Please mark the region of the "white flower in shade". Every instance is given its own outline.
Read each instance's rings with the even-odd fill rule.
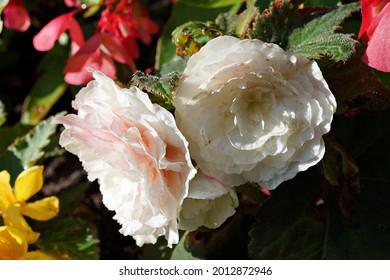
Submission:
[[[93,75],[95,79],[89,83],[78,93],[72,105],[79,113],[57,118],[53,121],[65,125],[65,130],[61,133],[60,143],[66,150],[78,156],[88,174],[88,179],[92,181],[98,179],[104,203],[108,209],[115,211],[114,218],[122,225],[120,232],[125,235],[131,235],[136,241],[137,245],[141,246],[145,243],[155,243],[159,236],[165,236],[169,246],[178,242],[178,218],[181,205],[188,192],[189,180],[195,175],[196,171],[191,162],[186,140],[177,128],[173,115],[159,105],[152,104],[147,94],[135,87],[129,88],[121,88],[102,73],[95,71]]]
[[[292,52],[285,51],[276,45],[248,39],[243,40],[228,36],[221,36],[210,41],[197,53],[190,57],[178,87],[174,95],[174,102],[178,126],[188,141],[192,157],[204,173],[216,178],[227,185],[234,186],[248,182],[255,182],[267,189],[275,189],[281,182],[293,178],[298,172],[303,171],[319,162],[324,154],[324,143],[321,136],[329,131],[333,115],[336,109],[336,101],[322,75],[317,63]]]
[[[212,229],[217,228],[223,224],[227,219],[235,213],[235,208],[237,208],[239,204],[238,198],[235,189],[225,185],[216,179],[205,175],[198,171],[195,177],[190,182],[189,192],[187,197],[184,200],[180,214],[180,221],[179,228],[185,230],[192,231],[202,226]]]

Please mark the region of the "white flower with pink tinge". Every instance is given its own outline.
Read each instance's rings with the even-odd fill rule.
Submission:
[[[157,104],[152,104],[147,94],[135,87],[127,88],[121,88],[112,80],[100,72],[93,72],[94,80],[88,83],[77,95],[75,100],[72,104],[77,113],[55,118],[54,123],[64,124],[65,130],[61,133],[60,143],[66,150],[78,156],[88,174],[88,179],[92,181],[98,179],[104,203],[108,209],[115,211],[114,219],[122,225],[120,232],[125,235],[130,235],[135,239],[138,246],[148,243],[155,243],[159,236],[165,236],[168,242],[168,246],[178,243],[178,218],[182,203],[188,192],[189,181],[194,177],[196,171],[191,162],[186,140],[176,126],[175,120],[172,114]]]

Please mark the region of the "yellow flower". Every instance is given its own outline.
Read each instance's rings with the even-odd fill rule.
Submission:
[[[56,259],[54,255],[39,250],[27,252],[28,248],[28,244],[27,239],[23,232],[13,227],[9,226],[0,226],[0,260],[19,260],[23,259],[28,260],[52,260]]]
[[[32,219],[40,221],[45,221],[51,219],[57,215],[59,211],[59,201],[57,197],[53,196],[49,197],[33,202],[25,202],[31,197],[40,191],[43,185],[43,166],[34,166],[20,173],[15,182],[14,188],[13,192],[10,183],[10,174],[6,171],[0,172],[0,211],[3,215],[5,225],[13,227],[23,232],[27,239],[28,243],[35,243],[39,237],[39,233],[32,230],[22,215],[26,216]]]
[[[0,226],[0,260],[13,259],[23,259],[27,251],[28,246],[26,237],[22,232],[15,228],[8,226]]]

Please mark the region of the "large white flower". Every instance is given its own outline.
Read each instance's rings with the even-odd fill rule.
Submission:
[[[328,132],[336,107],[336,102],[316,62],[289,51],[285,51],[275,44],[265,43],[259,40],[242,40],[228,36],[221,36],[210,41],[197,53],[190,57],[182,78],[174,95],[174,102],[178,126],[188,141],[192,157],[204,173],[217,178],[225,184],[234,186],[248,182],[255,182],[268,189],[274,189],[283,181],[293,178],[298,172],[303,171],[319,162],[324,154],[324,144],[322,135]]]
[[[56,118],[54,122],[63,124],[65,128],[61,135],[60,144],[70,152],[78,156],[88,174],[88,179],[92,181],[98,179],[104,203],[108,209],[115,211],[115,218],[122,226],[120,233],[133,236],[140,247],[145,243],[155,243],[159,236],[165,236],[169,246],[178,242],[178,217],[183,199],[187,196],[189,181],[197,173],[191,163],[186,140],[177,128],[172,114],[160,106],[152,104],[147,94],[135,87],[128,89],[119,87],[109,78],[96,70],[93,74],[95,79],[78,93],[72,105],[79,113]]]
[[[212,229],[218,228],[220,226],[231,216],[236,212],[235,209],[239,204],[238,198],[236,192],[233,187],[226,186],[216,179],[208,176],[198,171],[195,177],[191,180],[188,195],[184,200],[180,214],[180,229],[192,231],[202,226]]]

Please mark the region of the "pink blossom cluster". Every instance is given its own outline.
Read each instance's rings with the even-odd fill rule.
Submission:
[[[65,81],[70,84],[77,85],[83,85],[92,79],[92,74],[85,69],[91,68],[98,70],[115,79],[117,71],[115,61],[129,66],[132,71],[137,70],[134,60],[138,58],[140,54],[137,39],[148,45],[152,40],[152,36],[157,33],[159,28],[156,22],[150,19],[147,11],[138,0],[129,1],[125,0],[108,0],[90,6],[83,4],[81,0],[64,0],[66,6],[74,9],[68,13],[57,16],[43,27],[33,40],[33,44],[36,49],[43,52],[51,50],[62,34],[68,31],[71,42],[71,55],[64,69]],[[31,21],[23,0],[10,0],[4,11],[4,24],[6,28],[24,32],[29,28]],[[79,22],[75,19],[75,15],[97,5],[101,6],[103,10],[98,21],[95,33],[89,38],[85,38]]]

